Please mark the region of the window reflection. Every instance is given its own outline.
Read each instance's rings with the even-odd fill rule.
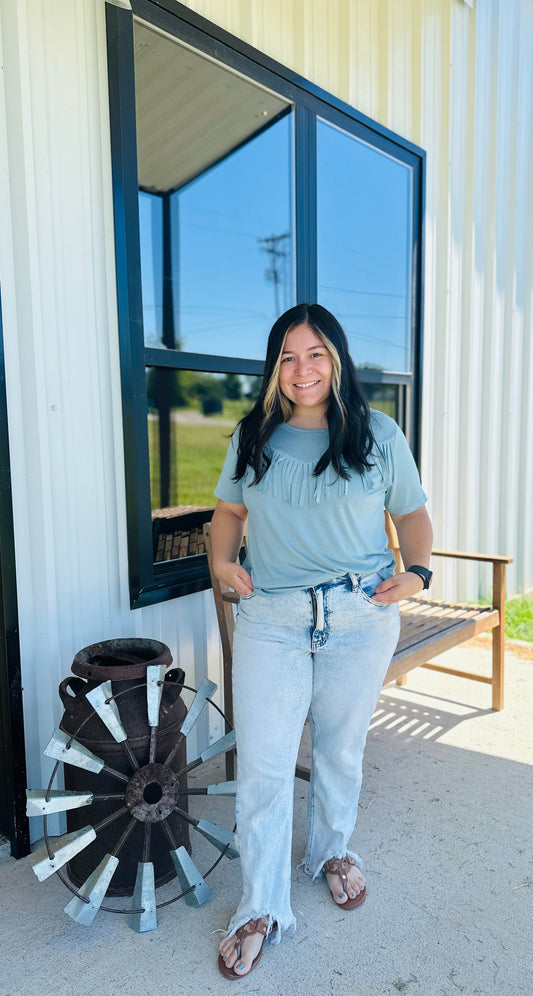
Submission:
[[[378,410],[392,417],[395,421],[399,421],[399,389],[398,385],[390,384],[379,384],[363,383],[363,389],[370,407]]]
[[[142,292],[145,346],[173,348],[195,353],[263,359],[268,332],[276,317],[295,302],[293,243],[293,116],[287,101],[178,43],[175,39],[135,21],[135,62]]]
[[[149,368],[146,377],[148,404],[148,438],[149,442],[153,551],[155,562],[203,553],[202,525],[210,519],[215,501],[214,491],[225,457],[231,433],[239,419],[251,409],[260,387],[262,378],[232,374],[218,375],[165,368]]]
[[[318,300],[338,317],[347,333],[355,361],[360,368],[369,367],[402,372],[411,370],[411,271],[412,215],[411,169],[345,132],[322,121],[317,122],[318,217]]]

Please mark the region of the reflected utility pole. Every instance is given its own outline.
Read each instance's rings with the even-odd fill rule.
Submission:
[[[286,232],[278,235],[258,239],[262,251],[266,253],[270,256],[271,264],[266,271],[265,275],[267,280],[274,284],[275,307],[276,318],[280,315],[279,284],[285,279],[279,261],[287,259],[288,250],[281,248],[284,241],[290,238],[290,233]]]

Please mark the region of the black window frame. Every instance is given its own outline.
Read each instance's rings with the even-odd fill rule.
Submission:
[[[212,356],[144,345],[141,282],[135,104],[133,21],[135,15],[290,101],[294,109],[295,272],[297,301],[316,301],[317,289],[317,207],[316,124],[319,117],[412,168],[413,196],[411,344],[413,360],[412,373],[361,371],[363,382],[397,384],[403,425],[416,459],[419,455],[422,358],[424,214],[425,192],[425,154],[423,150],[174,0],[131,0],[131,11],[107,1],[106,6],[107,46],[119,338],[122,391],[130,597],[131,609],[209,588],[210,584],[206,556],[202,555],[153,564],[145,368],[151,366],[224,373],[263,374],[263,362],[239,357]]]

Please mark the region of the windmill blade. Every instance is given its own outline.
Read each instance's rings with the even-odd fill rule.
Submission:
[[[201,714],[207,703],[207,698],[211,696],[217,689],[217,685],[208,678],[204,677],[197,691],[180,731],[184,737],[188,735]]]
[[[234,747],[235,747],[235,731],[232,730],[220,739],[216,741],[200,754],[201,761],[206,761],[217,755]]]
[[[89,903],[85,903],[79,896],[74,896],[65,908],[65,912],[74,920],[79,923],[90,926],[93,922],[100,908],[114,873],[119,863],[119,859],[107,853],[102,860],[78,891],[83,896],[89,899]]]
[[[96,839],[96,833],[92,826],[87,826],[72,833],[68,833],[51,840],[50,845],[54,852],[51,859],[48,855],[46,844],[39,848],[30,858],[34,873],[39,881],[43,881],[53,874],[73,857]]]
[[[202,818],[194,828],[214,845],[218,850],[225,853],[228,858],[233,859],[239,857],[237,835],[225,828]]]
[[[150,931],[157,928],[157,921],[154,867],[152,862],[138,862],[137,873],[132,903],[134,909],[142,909],[144,912],[130,913],[130,927],[138,932]]]
[[[147,688],[147,700],[148,722],[151,727],[156,727],[159,723],[159,715],[160,705],[163,689],[163,684],[166,671],[165,665],[151,665],[146,668]]]
[[[111,681],[107,681],[99,685],[87,693],[86,697],[115,740],[118,742],[126,741],[128,735],[121,721],[116,701],[112,700],[113,695]]]
[[[176,869],[177,875],[183,890],[191,889],[184,897],[187,905],[195,907],[202,905],[210,899],[212,893],[195,864],[183,845],[178,848],[169,852]]]
[[[104,768],[104,761],[98,757],[89,750],[75,740],[71,740],[70,736],[62,730],[58,728],[53,735],[49,743],[44,751],[45,755],[68,764],[98,773]]]
[[[76,792],[61,790],[53,790],[47,791],[46,789],[32,790],[26,790],[27,801],[26,816],[40,816],[80,808],[93,803],[93,794],[89,792]]]
[[[217,783],[207,786],[207,795],[214,795],[233,796],[236,794],[237,786],[237,781],[233,780],[220,783]]]

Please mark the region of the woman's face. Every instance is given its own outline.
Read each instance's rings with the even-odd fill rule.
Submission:
[[[307,410],[318,409],[325,410],[331,390],[333,367],[329,352],[315,332],[306,324],[301,324],[290,330],[286,337],[282,353],[279,377],[279,385],[284,396],[297,407],[301,407]]]

